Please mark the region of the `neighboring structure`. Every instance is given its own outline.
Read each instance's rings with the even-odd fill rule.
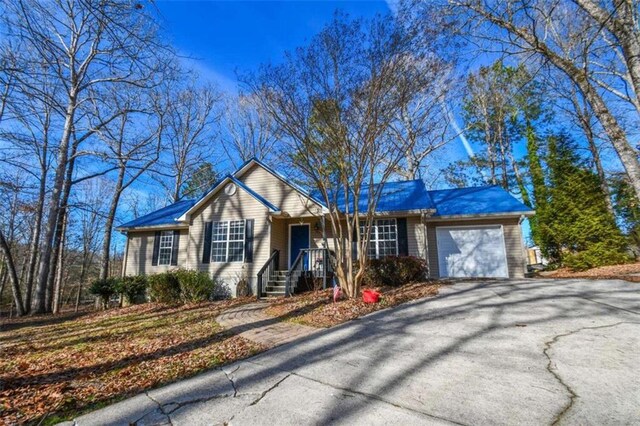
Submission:
[[[268,294],[278,294],[284,291],[277,281],[295,262],[311,264],[304,249],[323,249],[322,215],[327,211],[322,202],[261,162],[254,158],[220,181],[203,198],[181,201],[117,227],[128,236],[122,274],[129,275],[157,273],[179,267],[204,271],[226,282],[233,292],[240,279],[249,282],[254,291],[268,264],[270,268],[265,282],[275,280],[270,288],[265,286]],[[524,217],[535,213],[498,186],[428,191],[421,180],[384,183],[368,253],[375,258],[390,255],[412,255],[427,259],[431,277],[477,277],[520,278],[524,276],[526,259],[520,224]]]

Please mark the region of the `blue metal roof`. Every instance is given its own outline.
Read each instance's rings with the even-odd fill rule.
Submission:
[[[376,212],[380,213],[387,212],[416,210],[427,210],[434,209],[435,206],[422,180],[409,180],[411,181],[387,182],[383,184],[378,202],[376,208]],[[362,187],[358,203],[358,210],[363,213],[367,211],[370,191],[370,186],[367,185]],[[344,211],[346,206],[344,192],[337,195],[337,205],[340,210]],[[381,185],[377,184],[372,186],[374,191],[378,191]],[[350,211],[353,211],[353,199],[349,200]]]
[[[388,182],[383,185],[376,211],[378,213],[424,210],[434,210],[433,217],[446,216],[478,216],[496,214],[529,214],[533,211],[499,186],[486,186],[428,191],[422,179],[396,182]],[[175,224],[177,219],[199,202],[203,198],[180,201],[121,225],[119,229]],[[225,181],[229,179],[272,211],[279,211],[278,207],[274,205],[234,176],[228,175],[217,183],[207,194],[214,190]],[[369,195],[369,187],[365,186],[361,191],[358,207],[361,212],[366,212]],[[250,161],[254,161],[289,184],[288,180],[256,159],[253,159],[241,166],[239,170],[245,167]],[[318,192],[311,194],[301,189],[296,188],[324,207]],[[340,210],[345,211],[345,202],[343,194],[338,197],[337,203]],[[353,200],[350,200],[350,211],[353,211]],[[381,187],[377,184],[372,187],[376,191]]]
[[[196,203],[196,199],[189,199],[185,200],[182,200],[143,216],[118,226],[117,228],[129,228],[153,226],[175,224],[175,220],[187,211]]]
[[[483,186],[481,187],[474,187],[429,191],[430,196],[435,204],[436,210],[435,217],[440,216],[478,215],[497,214],[530,213],[534,211],[518,200],[505,190],[499,186]]]

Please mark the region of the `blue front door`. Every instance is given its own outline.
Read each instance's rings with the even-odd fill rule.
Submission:
[[[290,230],[290,253],[289,266],[293,265],[294,262],[299,254],[300,250],[309,248],[310,245],[309,236],[310,231],[308,223],[303,225],[291,225]],[[307,262],[306,255],[304,261]]]

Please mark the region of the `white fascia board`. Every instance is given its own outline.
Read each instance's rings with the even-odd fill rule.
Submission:
[[[456,220],[483,219],[490,219],[511,218],[530,217],[535,215],[535,212],[531,211],[526,211],[522,212],[498,213],[478,214],[460,215],[456,215],[436,216],[426,217],[425,220],[431,222],[441,221]]]

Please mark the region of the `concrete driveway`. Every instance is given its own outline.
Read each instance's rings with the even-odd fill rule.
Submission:
[[[640,285],[620,281],[524,280],[503,282],[460,283],[443,289],[438,297],[402,305],[302,339],[232,365],[143,394],[77,419],[77,424],[161,424],[188,425],[211,424],[265,425],[312,424],[585,424],[640,424]]]

